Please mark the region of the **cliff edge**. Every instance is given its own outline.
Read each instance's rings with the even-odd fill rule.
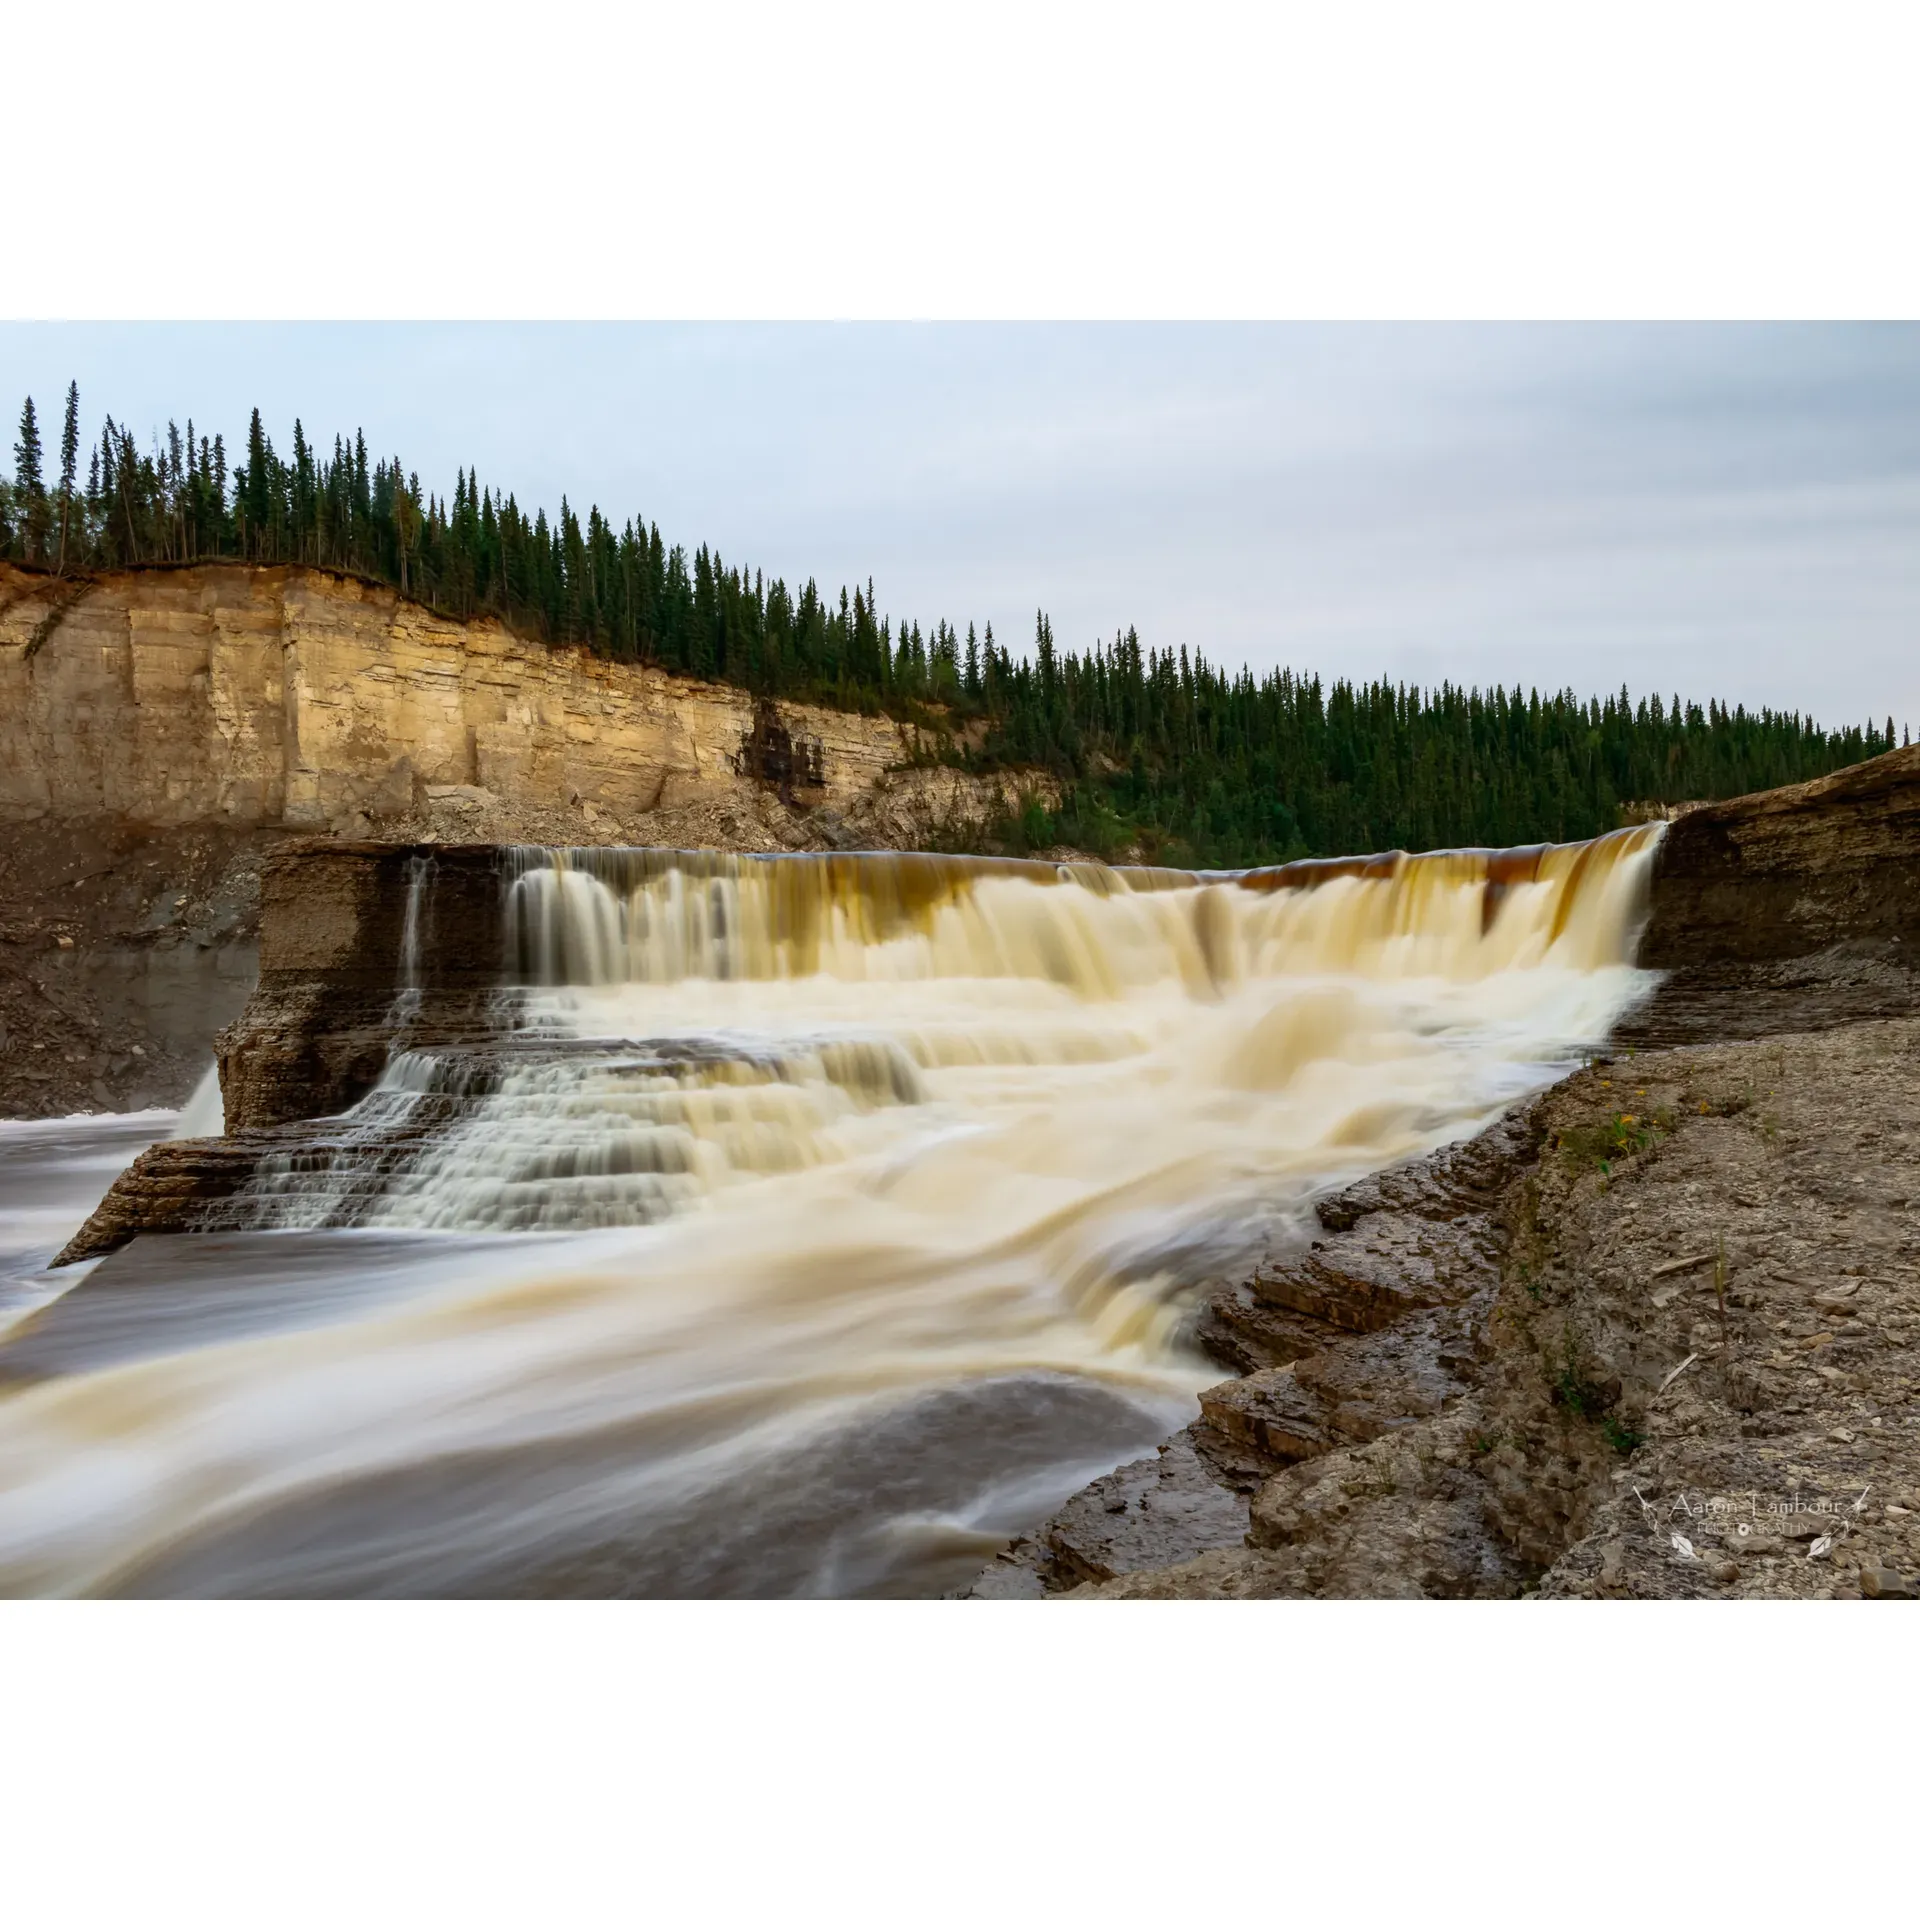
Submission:
[[[493,620],[453,621],[368,581],[308,567],[166,566],[71,580],[0,564],[0,923],[0,1117],[51,1115],[182,1102],[255,980],[261,863],[284,840],[316,836],[392,844],[647,843],[753,851],[924,846],[966,841],[997,806],[1018,803],[1012,784],[918,764],[912,731],[887,719],[756,700],[745,691],[524,641]]]

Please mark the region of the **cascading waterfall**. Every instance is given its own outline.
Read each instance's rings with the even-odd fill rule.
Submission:
[[[395,1037],[393,1044],[396,1052],[418,1017],[423,997],[423,955],[430,909],[434,865],[431,855],[413,855],[408,862],[408,878],[399,967],[399,985],[387,1018],[387,1025]]]
[[[210,1064],[204,1071],[172,1129],[172,1137],[178,1139],[195,1138],[221,1134],[224,1130],[224,1102],[216,1064]]]
[[[1293,1229],[1316,1190],[1470,1132],[1600,1040],[1648,983],[1631,965],[1657,827],[1572,846],[1371,858],[1220,875],[916,855],[745,856],[636,849],[514,849],[507,860],[503,978],[516,1029],[483,1048],[407,1049],[431,918],[431,872],[411,876],[394,1057],[379,1088],[321,1140],[269,1160],[226,1219],[305,1232],[222,1241],[364,1266],[377,1246],[405,1279],[332,1318],[83,1369],[0,1398],[0,1591],[931,1592],[1082,1482],[1190,1418],[1193,1393],[1216,1374],[1181,1338],[1194,1290]]]
[[[1105,998],[1125,987],[1176,976],[1191,989],[1218,988],[1254,976],[1324,971],[1460,979],[1550,962],[1586,970],[1631,960],[1634,889],[1657,828],[1645,827],[1574,845],[1304,863],[1230,874],[905,854],[763,856],[636,849],[515,849],[511,861],[508,964],[519,978],[539,985],[595,987],[799,979],[822,974],[844,981],[1033,977]]]

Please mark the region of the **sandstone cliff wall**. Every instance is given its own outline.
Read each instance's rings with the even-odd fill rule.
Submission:
[[[493,620],[446,620],[386,589],[313,569],[216,566],[131,572],[76,585],[0,567],[0,821],[109,815],[153,829],[206,823],[399,838],[621,840],[769,847],[810,842],[734,764],[754,706],[744,692],[519,640]],[[832,842],[836,816],[906,806],[920,817],[855,827],[850,838],[885,844],[923,836],[942,815],[977,817],[986,789],[944,769],[905,770],[909,740],[891,720],[790,706],[787,724],[820,739],[825,787],[814,795]]]

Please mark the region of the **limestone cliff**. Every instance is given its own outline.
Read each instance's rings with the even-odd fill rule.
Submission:
[[[814,844],[901,844],[980,813],[986,789],[946,769],[909,768],[910,738],[894,721],[808,707],[787,707],[785,725],[818,742],[820,780],[803,795],[824,837],[777,805],[740,763],[755,704],[746,692],[521,640],[493,620],[447,620],[381,586],[309,568],[226,566],[145,569],[74,584],[0,565],[0,698],[10,722],[0,737],[0,820],[106,815],[154,829],[205,823],[401,838],[647,841],[760,848]]]

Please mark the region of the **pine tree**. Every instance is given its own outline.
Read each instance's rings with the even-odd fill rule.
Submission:
[[[58,571],[65,571],[74,503],[79,437],[77,380],[70,382],[62,431],[61,451]]]
[[[50,526],[50,512],[42,477],[41,446],[33,402],[30,396],[24,402],[19,424],[19,437],[14,446],[15,464],[14,499],[24,538],[26,557],[38,564],[45,564]]]
[[[263,544],[269,516],[268,497],[268,448],[258,407],[252,410],[249,429],[246,466],[240,491],[244,497],[247,551],[251,557],[266,558]]]

